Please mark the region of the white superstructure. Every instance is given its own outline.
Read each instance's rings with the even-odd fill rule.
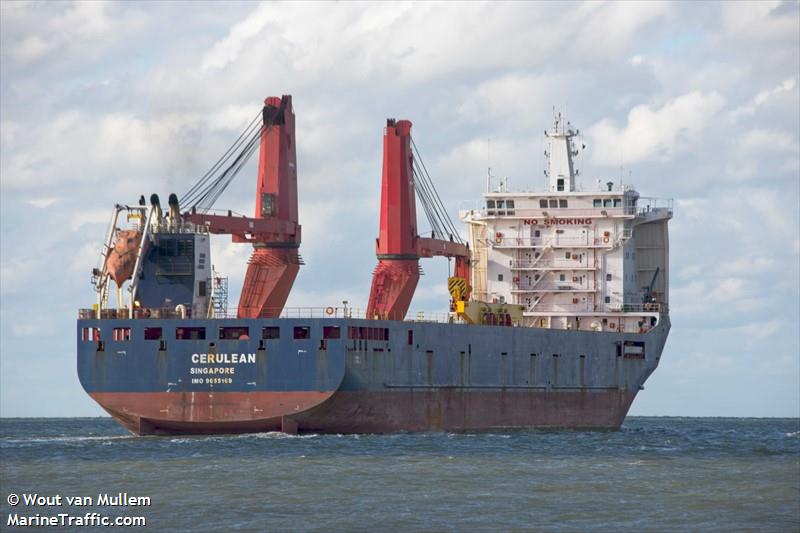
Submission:
[[[501,190],[486,192],[479,208],[460,212],[460,217],[470,228],[470,245],[473,252],[472,299],[487,302],[520,304],[525,307],[523,324],[534,327],[604,331],[645,332],[659,322],[660,314],[668,311],[668,221],[672,216],[672,201],[639,197],[632,186],[599,181],[595,191],[576,191],[574,158],[578,153],[573,140],[579,133],[563,123],[559,114],[547,135],[547,164],[548,190],[541,192],[508,192]]]

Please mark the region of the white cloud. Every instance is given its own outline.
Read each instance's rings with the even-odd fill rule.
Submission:
[[[15,60],[21,63],[27,63],[36,60],[43,56],[51,50],[52,46],[43,39],[35,34],[24,39],[11,49],[10,53]]]
[[[37,321],[36,319],[27,318],[22,321],[16,320],[12,323],[12,331],[15,336],[20,337],[39,337],[45,330],[46,324],[41,321]]]
[[[532,62],[547,62],[557,50],[583,61],[606,59],[624,50],[643,29],[668,11],[669,4],[662,2],[645,2],[634,4],[627,2],[585,3],[570,11],[544,5],[535,10],[524,4],[496,5],[476,2],[463,4],[435,3],[376,4],[367,9],[352,3],[263,3],[237,24],[202,57],[202,70],[208,72],[249,62],[246,56],[261,52],[270,58],[270,68],[281,75],[292,73],[294,82],[331,82],[344,76],[361,80],[371,78],[382,86],[401,86],[445,77],[454,73],[501,67],[513,68]],[[413,28],[413,38],[409,38],[408,28]]]
[[[757,105],[761,105],[765,103],[774,96],[783,93],[792,91],[795,87],[795,79],[791,78],[786,80],[782,83],[773,89],[759,92],[754,98],[754,103]]]
[[[752,277],[775,270],[776,265],[776,261],[770,257],[762,256],[743,256],[732,260],[721,262],[718,267],[717,271],[721,276]]]
[[[783,330],[786,330],[789,325],[785,320],[773,318],[771,319],[749,323],[745,325],[732,328],[726,328],[719,330],[719,335],[732,335],[738,338],[748,340],[752,339],[762,341],[778,333]]]
[[[39,197],[28,200],[27,203],[32,206],[39,209],[44,209],[49,207],[55,204],[60,201],[60,198],[54,197]]]
[[[229,278],[229,286],[235,294],[230,295],[237,298],[229,298],[229,306],[237,301],[241,286],[243,282],[249,258],[253,251],[252,246],[242,243],[233,243],[226,235],[211,239],[211,249],[212,265],[215,271],[222,276]],[[236,286],[240,289],[235,290]]]
[[[723,96],[716,92],[707,93],[691,92],[668,101],[660,107],[654,109],[646,105],[636,106],[629,112],[626,125],[620,128],[608,119],[604,119],[589,128],[589,135],[593,142],[592,158],[595,163],[605,165],[633,164],[650,159],[666,161],[672,158],[676,153],[686,149],[693,143],[699,142],[703,133],[723,107],[725,100]]]
[[[30,257],[18,257],[8,258],[7,255],[0,264],[0,286],[3,294],[14,292],[20,292],[25,290],[25,286],[34,278],[36,274],[35,270],[38,265],[37,261]]]
[[[754,96],[750,102],[731,111],[731,120],[736,121],[745,116],[751,116],[756,112],[758,108],[764,105],[785,93],[790,93],[794,91],[796,84],[794,77],[785,80],[774,88],[760,91]]]
[[[16,65],[24,66],[50,59],[57,63],[81,64],[91,61],[107,51],[115,50],[120,42],[142,28],[144,19],[137,7],[118,5],[116,9],[111,9],[112,4],[107,2],[78,1],[58,3],[48,6],[19,2],[4,2],[2,16],[4,20],[4,44],[8,43],[1,53]]]
[[[82,229],[85,225],[94,224],[109,224],[111,217],[112,209],[92,208],[90,209],[82,209],[71,214],[69,222],[69,226],[72,231],[75,232]]]
[[[448,152],[440,156],[436,162],[437,176],[449,177],[449,180],[438,179],[437,186],[440,190],[460,191],[457,197],[449,198],[450,202],[460,199],[467,203],[478,202],[480,193],[485,192],[487,167],[492,166],[492,189],[498,188],[501,180],[506,180],[510,190],[530,190],[540,187],[543,182],[544,157],[543,152],[544,145],[542,140],[528,137],[502,138],[474,138],[453,146]]]
[[[682,279],[688,279],[695,278],[703,273],[703,266],[698,264],[693,264],[681,268],[678,273],[678,277]]]
[[[83,277],[88,277],[91,271],[98,264],[103,243],[102,240],[97,242],[83,242],[82,244],[76,245],[73,252],[69,258],[69,263],[70,275],[80,279]]]
[[[743,279],[732,277],[720,279],[717,285],[707,294],[714,303],[727,303],[733,301],[740,300],[744,294],[744,289],[745,283]]]
[[[172,112],[149,117],[128,112],[113,112],[97,115],[75,110],[68,110],[47,119],[46,123],[31,125],[26,132],[17,131],[4,140],[4,153],[2,158],[3,184],[6,189],[37,191],[57,185],[88,183],[100,180],[105,187],[127,186],[114,178],[121,172],[135,175],[135,193],[142,191],[142,178],[151,183],[163,182],[166,173],[204,167],[210,166],[219,154],[200,154],[191,143],[197,142],[196,131],[208,135],[221,130],[227,133],[226,144],[235,138],[231,132],[241,131],[254,117],[258,108],[257,103],[248,107],[228,105],[206,117],[197,112]]]
[[[271,13],[277,8],[267,3],[263,3],[255,11],[243,20],[232,27],[227,37],[213,46],[204,56],[202,62],[202,67],[204,71],[212,69],[221,69],[237,59],[241,51],[250,39],[254,37],[268,24]]]
[[[787,2],[789,9],[780,10],[785,4],[779,0],[751,0],[749,1],[726,2],[721,4],[721,13],[724,32],[732,39],[750,41],[773,43],[783,41],[797,37],[797,14],[795,2]]]
[[[766,129],[754,129],[747,132],[737,140],[740,149],[750,152],[756,152],[763,154],[773,152],[780,152],[797,153],[800,149],[794,137],[787,132],[764,130]]]
[[[609,55],[615,55],[624,51],[641,31],[650,23],[664,17],[670,9],[669,3],[660,1],[636,2],[619,1],[621,2],[583,2],[576,10],[577,16],[568,21],[574,24],[573,28],[580,28],[573,37],[577,42],[577,47],[580,52],[594,58]]]

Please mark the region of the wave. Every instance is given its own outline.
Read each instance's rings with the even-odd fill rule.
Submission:
[[[47,437],[14,438],[4,439],[0,440],[0,446],[8,444],[14,445],[21,444],[35,444],[44,443],[42,444],[64,442],[69,443],[73,442],[96,441],[127,440],[132,440],[138,438],[131,435],[110,435],[108,436],[69,436]]]
[[[272,439],[276,440],[289,439],[311,439],[321,436],[317,434],[301,434],[293,435],[275,431],[270,432],[252,433],[233,435],[204,435],[177,437],[170,438],[169,442],[178,444],[216,441],[248,440],[253,439]]]

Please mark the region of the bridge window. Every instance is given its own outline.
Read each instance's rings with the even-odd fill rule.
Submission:
[[[601,208],[602,206],[602,200],[597,198],[593,199],[593,207],[596,208]]]
[[[620,198],[616,198],[612,201],[614,202],[614,207],[617,208],[622,207],[622,201]]]
[[[559,208],[566,208],[568,207],[568,203],[566,199],[560,199],[559,202]]]
[[[340,328],[337,326],[323,326],[323,339],[339,339],[341,336]]]
[[[205,327],[178,327],[175,331],[175,338],[179,340],[202,340],[206,338],[206,334]]]
[[[310,339],[310,327],[306,326],[295,326],[293,329],[293,339]]]
[[[558,200],[556,199],[550,199],[549,202],[549,207],[552,208],[558,208]]]
[[[262,339],[280,339],[280,327],[276,326],[266,326],[262,328]]]
[[[118,327],[113,329],[113,341],[126,341],[130,340],[131,334],[131,328],[127,327]]]
[[[231,327],[219,327],[219,340],[249,340],[249,328],[245,326],[235,326]]]
[[[540,199],[540,208],[546,208],[548,207],[548,203],[546,199]]]
[[[493,209],[495,206],[495,201],[493,200],[487,200],[486,203],[487,208],[489,209]]]
[[[194,244],[193,239],[161,239],[158,244],[157,275],[169,276],[176,275],[190,275],[193,270]]]
[[[604,199],[603,204],[604,207],[608,208],[612,207],[613,201],[612,203],[612,199]]]
[[[159,340],[163,338],[163,331],[161,327],[144,327],[144,340]]]

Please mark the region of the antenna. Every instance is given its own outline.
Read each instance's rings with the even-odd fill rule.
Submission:
[[[487,192],[491,192],[491,162],[490,158],[491,142],[490,136],[487,140]]]

